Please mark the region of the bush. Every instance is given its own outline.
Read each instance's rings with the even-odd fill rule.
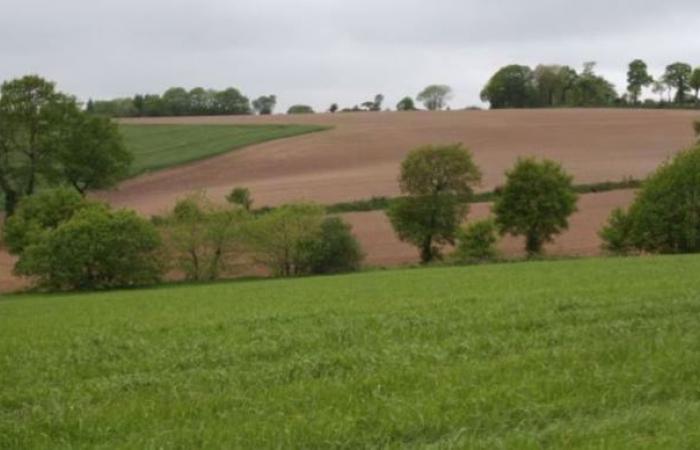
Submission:
[[[142,285],[157,282],[161,275],[161,266],[157,255],[160,248],[160,238],[154,226],[131,211],[110,211],[105,205],[91,204],[74,212],[71,218],[51,230],[47,230],[31,244],[25,247],[15,268],[18,274],[36,278],[39,286],[55,290],[78,289],[100,289]]]
[[[671,160],[665,163],[643,183],[642,187],[627,213],[617,211],[613,213],[607,227],[601,231],[605,248],[630,248],[642,252],[671,254],[676,253],[693,253],[700,252],[700,146],[693,149],[679,153]]]
[[[300,241],[299,246],[300,259],[299,272],[309,274],[329,274],[355,271],[359,269],[364,256],[359,243],[351,231],[351,226],[345,223],[340,217],[328,217],[320,224],[320,234],[317,238]]]
[[[572,177],[565,172],[560,165],[552,161],[546,160],[539,162],[532,158],[519,159],[514,168],[506,174],[507,180],[505,186],[499,190],[493,209],[496,216],[496,222],[502,233],[526,236],[526,250],[529,256],[540,254],[544,243],[552,240],[553,236],[568,228],[568,218],[576,209],[577,197],[572,182]]]
[[[43,191],[33,196],[24,198],[20,203],[14,215],[7,219],[4,228],[4,241],[11,254],[20,255],[26,247],[40,239],[43,233],[54,229],[64,222],[68,220],[79,210],[90,204],[75,190],[66,188],[58,188],[50,190]]]
[[[253,200],[249,189],[241,187],[236,187],[227,195],[226,199],[229,203],[243,207],[246,211],[250,211],[253,204]]]
[[[632,225],[629,214],[621,208],[616,208],[611,214],[607,224],[599,233],[599,235],[603,242],[602,247],[604,251],[617,255],[626,255],[632,252],[634,248],[631,237]]]
[[[178,201],[171,214],[161,220],[160,228],[165,241],[167,250],[176,268],[184,273],[186,279],[193,281],[218,279],[222,273],[231,269],[233,265],[240,257],[245,246],[243,229],[250,216],[244,208],[231,208],[217,207],[202,193],[197,193]]]
[[[457,247],[454,256],[459,262],[481,262],[493,259],[497,256],[496,244],[498,241],[498,231],[494,219],[488,219],[475,222],[460,230],[457,235]]]
[[[313,114],[314,112],[313,108],[311,106],[305,105],[293,105],[288,109],[287,114]]]

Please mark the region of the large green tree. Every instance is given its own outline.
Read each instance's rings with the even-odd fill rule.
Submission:
[[[527,254],[533,256],[541,253],[544,243],[551,241],[553,236],[568,228],[568,217],[576,211],[577,195],[574,190],[571,176],[567,174],[559,164],[548,160],[538,161],[532,158],[518,159],[514,168],[506,173],[506,184],[498,193],[493,209],[496,216],[496,221],[502,233],[509,233],[516,236],[525,236]]]
[[[627,81],[628,85],[627,90],[633,103],[635,104],[639,103],[640,96],[643,88],[652,84],[654,80],[652,76],[648,72],[647,64],[642,59],[636,59],[629,64],[629,68],[627,74]]]
[[[689,83],[689,86],[694,92],[696,102],[700,101],[700,67],[698,67],[693,70]]]
[[[675,63],[667,66],[664,75],[664,79],[669,86],[676,89],[675,100],[676,104],[681,104],[685,103],[687,93],[690,88],[690,82],[693,70],[689,64],[680,62]]]
[[[492,108],[522,108],[535,106],[536,91],[534,81],[534,75],[532,70],[529,66],[515,65],[510,65],[500,69],[489,81],[481,93],[481,97],[483,101],[488,101]]]
[[[269,115],[273,112],[277,102],[277,99],[275,95],[269,95],[267,96],[261,96],[256,99],[252,102],[253,109],[260,115]]]
[[[458,144],[443,146],[427,146],[412,151],[402,163],[399,181],[401,191],[405,196],[393,202],[387,213],[392,225],[400,239],[419,247],[422,261],[427,263],[441,256],[440,247],[445,244],[453,244],[457,230],[468,210],[467,202],[473,192],[473,187],[481,180],[481,173],[474,162],[470,151]]]

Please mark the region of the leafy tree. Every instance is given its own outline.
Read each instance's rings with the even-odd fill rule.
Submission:
[[[498,229],[493,219],[486,219],[469,224],[466,228],[460,229],[457,235],[457,247],[453,256],[460,262],[481,262],[491,260],[497,256],[496,244],[498,241]]]
[[[178,201],[171,214],[164,218],[160,224],[168,251],[177,268],[185,274],[186,279],[195,281],[202,280],[217,280],[223,272],[230,270],[240,257],[245,246],[245,235],[243,230],[249,219],[248,212],[240,208],[225,208],[216,206],[202,193],[196,193]]]
[[[16,274],[35,278],[41,287],[58,290],[69,289],[100,289],[141,285],[157,282],[161,275],[161,265],[158,257],[160,238],[154,226],[131,211],[110,211],[106,205],[91,204],[74,212],[70,219],[43,233],[23,250],[15,267]]]
[[[162,101],[162,105],[167,115],[178,116],[186,115],[190,113],[190,99],[188,91],[181,87],[174,87],[165,91],[161,99]]]
[[[277,101],[276,95],[270,95],[268,96],[261,96],[254,100],[252,104],[254,110],[260,115],[270,115],[273,111]]]
[[[605,247],[612,250],[623,249],[634,249],[641,252],[658,253],[700,253],[700,145],[694,148],[680,153],[657,169],[643,184],[628,212],[620,211],[614,212],[607,226],[601,232]]]
[[[384,98],[383,94],[377,94],[374,99],[371,109],[373,111],[381,111],[382,106],[384,99]]]
[[[249,99],[241,94],[239,90],[231,87],[214,94],[214,109],[217,114],[246,115],[251,113],[251,109]]]
[[[80,113],[71,118],[60,139],[60,145],[57,156],[61,178],[69,183],[79,192],[84,195],[88,190],[106,189],[114,186],[127,175],[134,156],[128,151],[124,144],[117,125],[107,118],[87,115]]]
[[[614,87],[610,82],[594,73],[595,62],[584,63],[584,71],[577,79],[573,95],[573,101],[572,106],[590,107],[593,106],[608,106],[613,104],[617,98],[617,94]]]
[[[689,86],[694,92],[696,102],[700,101],[700,67],[696,67],[693,71],[689,81]]]
[[[687,93],[690,88],[690,82],[693,70],[689,64],[678,62],[666,67],[666,70],[664,75],[664,79],[669,86],[676,89],[675,101],[677,104],[681,104],[685,103]]]
[[[306,263],[304,259],[305,253],[301,243],[319,239],[321,231],[320,227],[323,220],[324,211],[322,207],[316,205],[300,203],[284,205],[258,217],[249,225],[247,233],[256,260],[268,267],[273,274],[280,276],[292,276],[304,274]]]
[[[314,112],[313,108],[311,106],[305,105],[293,105],[288,109],[287,114],[313,114]]]
[[[525,236],[527,252],[529,256],[540,254],[544,243],[551,241],[553,236],[568,228],[568,217],[576,211],[577,195],[574,190],[571,176],[566,173],[559,164],[548,160],[539,162],[532,158],[519,159],[514,168],[506,173],[507,180],[505,186],[499,190],[493,209],[496,216],[496,222],[502,233]]]
[[[351,231],[351,226],[338,217],[328,217],[321,222],[319,235],[312,239],[302,240],[298,244],[300,256],[299,272],[309,274],[325,274],[351,272],[359,269],[364,256],[359,243]]]
[[[337,103],[332,103],[329,109],[330,114],[331,113],[335,113],[337,112],[339,108]]]
[[[549,65],[538,65],[533,74],[533,80],[537,94],[537,99],[531,102],[542,106],[551,107],[563,105],[570,101],[570,96],[575,86],[578,76],[575,70],[567,66]]]
[[[417,95],[417,100],[423,103],[426,108],[431,111],[441,110],[446,106],[448,101],[452,98],[452,88],[446,85],[429,85]]]
[[[249,189],[242,187],[236,187],[228,194],[226,198],[229,203],[240,206],[247,211],[251,210],[253,204],[253,200]]]
[[[531,107],[535,105],[535,88],[533,71],[528,66],[514,65],[509,65],[499,70],[489,81],[481,94],[482,101],[488,101],[493,109],[502,108],[520,108]]]
[[[407,96],[400,100],[398,104],[396,105],[396,109],[399,111],[415,111],[416,109],[414,102],[412,98]]]
[[[627,74],[628,89],[627,89],[634,104],[638,104],[642,89],[652,84],[654,80],[652,76],[648,72],[648,68],[646,63],[640,59],[636,59],[629,64],[629,68]]]
[[[401,167],[400,184],[401,191],[408,196],[393,202],[387,213],[392,225],[400,239],[412,243],[420,248],[422,262],[427,263],[440,256],[440,246],[448,243],[452,244],[457,230],[468,209],[466,202],[473,193],[472,187],[480,181],[481,173],[473,161],[470,151],[458,144],[438,147],[432,146],[423,147],[412,151],[403,162]]]
[[[658,95],[659,95],[659,102],[662,103],[663,101],[663,94],[667,91],[668,87],[666,83],[663,79],[659,79],[661,80],[655,80],[652,84],[652,92]]]
[[[211,114],[214,107],[215,100],[214,102],[215,93],[211,90],[207,90],[201,87],[195,87],[189,91],[189,114],[194,115],[202,115]]]
[[[12,215],[18,202],[22,197],[32,195],[42,180],[55,174],[57,153],[59,146],[57,137],[65,133],[68,117],[72,117],[79,113],[77,104],[74,99],[55,91],[54,84],[33,75],[3,83],[0,89],[0,187],[5,197],[5,210],[8,215]]]

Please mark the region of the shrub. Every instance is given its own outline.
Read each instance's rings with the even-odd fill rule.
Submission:
[[[531,256],[540,254],[544,243],[552,240],[553,236],[568,228],[568,218],[576,209],[577,197],[572,182],[572,177],[565,172],[560,165],[552,161],[546,160],[539,162],[532,158],[519,159],[514,168],[506,174],[507,181],[504,187],[499,190],[493,209],[496,216],[496,222],[502,233],[526,236],[526,252]]]
[[[601,231],[606,246],[614,248],[620,240],[628,247],[644,252],[655,253],[691,253],[700,252],[700,145],[693,149],[679,153],[671,160],[665,163],[645,181],[635,200],[626,214],[616,211],[611,218],[608,227]]]
[[[314,112],[313,108],[311,106],[305,105],[293,105],[288,109],[287,114],[313,114]]]
[[[24,198],[20,203],[14,215],[7,219],[4,228],[4,240],[10,253],[17,255],[21,254],[27,246],[40,239],[43,233],[54,229],[64,222],[68,220],[79,210],[90,204],[75,190],[66,188],[58,188],[40,192],[33,196]]]
[[[338,217],[328,217],[321,223],[319,236],[314,239],[308,239],[300,241],[299,246],[300,259],[299,272],[310,274],[329,274],[355,271],[359,269],[364,256],[359,243],[351,231],[351,226]]]
[[[36,241],[25,247],[15,268],[17,274],[35,277],[40,287],[58,290],[73,289],[100,289],[141,285],[158,281],[161,275],[161,266],[157,253],[160,247],[160,238],[154,226],[131,211],[110,211],[106,205],[92,204],[76,211],[70,219],[61,223],[55,229],[45,231]]]
[[[226,199],[229,203],[243,207],[246,211],[250,211],[253,204],[253,200],[249,189],[241,187],[236,187],[229,193]]]
[[[631,234],[632,228],[632,222],[628,213],[621,208],[616,208],[611,214],[607,224],[599,233],[599,235],[603,242],[602,248],[607,252],[618,255],[626,255],[632,252],[634,247]]]
[[[493,219],[488,219],[475,222],[460,230],[457,235],[457,247],[454,256],[459,262],[481,262],[493,259],[497,256],[496,244],[498,241],[498,229]]]
[[[246,233],[257,261],[267,266],[274,275],[283,276],[293,276],[303,274],[305,265],[301,243],[319,239],[321,232],[320,226],[323,220],[324,211],[322,207],[312,204],[299,203],[284,205],[259,216],[248,225]]]
[[[183,272],[187,280],[217,280],[222,273],[230,269],[239,258],[245,246],[243,228],[250,216],[243,208],[217,207],[202,193],[196,193],[178,201],[171,214],[161,220],[160,228],[165,241],[167,250],[176,268]]]

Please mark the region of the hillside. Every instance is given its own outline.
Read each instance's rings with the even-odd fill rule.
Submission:
[[[597,448],[697,448],[700,442],[696,424],[700,421],[700,277],[700,257],[688,256],[513,264],[475,267],[377,272],[336,277],[244,282],[79,295],[11,296],[0,299],[0,448],[364,448],[368,447],[549,448]]]

